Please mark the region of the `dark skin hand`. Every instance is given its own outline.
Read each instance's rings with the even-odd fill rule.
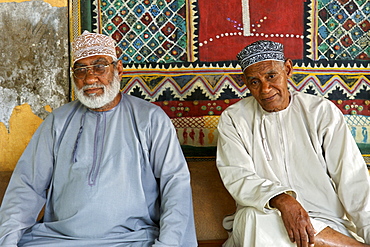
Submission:
[[[274,197],[270,201],[270,206],[271,206],[277,209],[281,212],[281,216],[289,237],[291,241],[296,243],[298,247],[304,247],[313,246],[315,242],[315,231],[310,221],[308,214],[298,201],[290,195],[284,193]]]
[[[270,200],[270,206],[271,206],[277,209],[281,212],[281,216],[289,237],[292,242],[295,242],[298,247],[306,247],[310,246],[321,247],[358,247],[369,246],[369,245],[359,242],[353,238],[347,236],[328,227],[327,227],[315,236],[315,231],[310,221],[310,218],[305,210],[295,198],[287,194],[280,194]]]

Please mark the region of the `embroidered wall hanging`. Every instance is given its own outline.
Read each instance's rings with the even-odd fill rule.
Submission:
[[[86,1],[72,0],[71,40],[84,29],[109,35],[117,41],[117,51],[125,65],[125,73],[122,79],[122,91],[147,100],[162,107],[170,117],[177,130],[179,139],[184,148],[191,150],[187,155],[192,156],[203,155],[198,152],[199,147],[208,147],[206,154],[213,156],[217,138],[217,125],[218,117],[225,108],[250,94],[242,82],[240,69],[235,60],[235,56],[245,45],[262,38],[284,43],[286,56],[293,59],[295,72],[289,83],[290,89],[323,96],[333,101],[345,114],[350,128],[364,155],[369,154],[370,140],[366,137],[370,127],[370,73],[369,69],[370,53],[370,3],[365,0],[319,0],[305,1],[237,0],[219,1],[195,0],[104,0]]]

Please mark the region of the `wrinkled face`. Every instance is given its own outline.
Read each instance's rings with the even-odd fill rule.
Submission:
[[[255,98],[265,111],[272,112],[280,111],[288,107],[290,100],[290,95],[288,89],[287,82],[289,77],[291,77],[293,68],[291,60],[287,60],[285,63],[277,61],[271,60],[256,63],[246,68],[244,72],[245,79],[245,83],[254,98]]]
[[[120,82],[122,71],[123,71],[121,62],[119,60],[116,64],[112,64],[112,57],[99,55],[86,58],[76,61],[73,68],[76,72],[74,78],[74,83],[76,95],[80,102],[89,108],[98,111],[105,111],[111,109],[118,104],[120,97],[119,91],[120,89]],[[85,76],[80,76],[81,73],[77,73],[78,69],[83,69],[88,65]],[[92,67],[92,65],[97,65],[97,67]],[[79,74],[79,78],[75,77]]]

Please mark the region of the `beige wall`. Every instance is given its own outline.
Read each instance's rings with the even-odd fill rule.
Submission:
[[[67,6],[68,0],[44,0],[44,2],[48,3],[55,7],[65,7]],[[31,1],[29,0],[0,0],[0,3],[9,2],[20,2]]]
[[[62,89],[58,89],[61,96],[54,100],[58,106],[65,103],[69,96],[64,96],[68,90],[68,72],[58,72],[63,74],[59,74],[55,77],[49,76],[51,65],[43,64],[37,70],[45,69],[41,76],[37,77],[23,77],[22,80],[14,80],[8,75],[0,75],[0,80],[5,80],[0,85],[0,107],[4,108],[4,105],[10,104],[9,109],[0,109],[0,113],[4,119],[4,115],[9,114],[11,118],[0,121],[0,171],[12,171],[32,136],[42,121],[42,117],[46,116],[48,112],[52,110],[48,103],[48,97],[41,95],[46,89],[51,95],[56,93],[50,89],[56,84],[47,84],[37,80],[44,79],[57,82],[56,78],[63,77],[59,83],[67,85]],[[67,7],[68,0],[43,0],[47,3],[54,7]],[[0,0],[0,6],[3,8],[12,2],[18,4],[31,1],[12,0],[8,1]],[[33,95],[29,95],[23,89],[31,83],[35,84],[30,88],[36,88]],[[29,69],[36,67],[32,62],[21,56],[18,61],[27,61]],[[14,67],[15,74],[33,74],[19,68]],[[68,19],[66,14],[65,17],[60,18],[59,22],[65,27],[68,25]],[[44,39],[47,45],[50,38],[45,34],[40,41],[41,43]],[[36,111],[34,106],[37,99],[40,109]],[[61,55],[63,59],[68,61],[68,52],[67,55]],[[27,42],[31,43],[25,39],[25,43],[21,45],[27,49]],[[65,51],[66,42],[60,45]],[[12,95],[10,91],[17,87],[18,91],[13,91]],[[63,67],[69,63],[62,62]],[[45,61],[53,61],[49,59],[42,59]],[[57,11],[51,13],[52,17]],[[67,13],[64,8],[62,13]],[[12,5],[12,11],[14,11],[14,5]],[[57,29],[56,33],[61,34]],[[68,40],[68,33],[65,39]],[[18,97],[18,101],[13,99]],[[17,102],[11,104],[8,102]],[[13,48],[18,49],[18,47]]]

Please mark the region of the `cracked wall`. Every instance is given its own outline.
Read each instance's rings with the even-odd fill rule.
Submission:
[[[69,61],[68,38],[68,17],[67,0],[61,1],[46,1],[36,0],[32,1],[11,2],[5,1],[0,1],[0,57],[2,62],[0,66],[0,170],[12,170],[35,130],[50,111],[68,102],[69,98]]]

